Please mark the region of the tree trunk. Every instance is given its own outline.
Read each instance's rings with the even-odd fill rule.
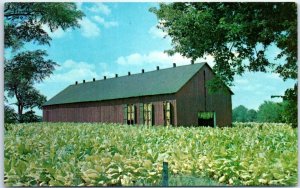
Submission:
[[[22,101],[19,96],[16,88],[15,91],[15,95],[17,100],[18,112],[18,119],[21,124],[22,122],[22,117],[21,119],[23,112],[23,106]]]

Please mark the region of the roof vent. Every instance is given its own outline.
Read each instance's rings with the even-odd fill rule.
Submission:
[[[104,80],[106,80],[106,76],[104,76]]]
[[[76,86],[78,83],[78,81],[76,81],[75,84]]]
[[[115,74],[116,79],[118,76],[118,74]]]
[[[93,78],[93,82],[95,82],[95,78]]]
[[[85,83],[85,80],[83,80],[83,83]]]
[[[142,69],[142,73],[144,73],[144,69]]]
[[[132,75],[130,74],[132,73],[128,72],[128,76]]]
[[[173,63],[173,67],[176,67],[176,63]]]
[[[156,69],[159,70],[159,66],[157,66]]]

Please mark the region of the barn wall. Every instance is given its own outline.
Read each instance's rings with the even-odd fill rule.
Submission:
[[[163,112],[163,101],[170,101],[174,109],[172,117],[172,121],[174,125],[177,125],[176,104],[175,95],[158,95],[156,96],[150,96],[129,98],[97,102],[89,102],[79,103],[65,104],[46,106],[43,107],[43,120],[49,122],[104,122],[123,123],[123,104],[134,104],[136,107],[136,118],[137,124],[141,124],[139,117],[140,117],[140,111],[139,107],[140,103],[153,103],[154,121],[155,125],[164,125]]]
[[[204,87],[204,70],[206,77],[206,81],[211,79],[214,76],[212,71],[206,64],[197,74],[193,76],[191,80],[184,86],[180,90],[176,95],[177,107],[177,119],[179,125],[198,125],[198,120],[197,113],[200,111],[216,111],[216,123],[219,127],[231,125],[232,121],[232,112],[231,95],[229,92],[216,94],[209,94],[208,89],[206,89],[206,108],[205,110]]]

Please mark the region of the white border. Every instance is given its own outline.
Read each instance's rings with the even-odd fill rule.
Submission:
[[[0,187],[4,187],[4,28],[4,2],[32,2],[33,0],[28,1],[24,0],[2,0],[0,3],[0,23],[1,21],[0,30],[0,53],[1,51],[0,60],[0,107],[1,105],[0,112]],[[97,0],[90,1],[88,0],[66,0],[62,1],[56,0],[36,0],[33,2],[177,2],[181,2],[180,0],[168,1],[163,1],[149,0],[145,1],[133,0],[101,0],[103,1]],[[264,0],[266,1],[258,0],[253,1],[249,0],[244,1],[238,1],[241,2],[293,2],[297,3],[298,23],[298,58],[300,53],[299,46],[299,41],[300,37],[299,30],[299,5],[298,1],[294,0],[295,1],[287,0]],[[234,0],[211,0],[210,2],[239,2]],[[300,172],[299,162],[298,162],[298,184],[299,186]],[[298,130],[298,144],[300,139],[299,136],[299,127]],[[298,120],[300,116],[299,109],[298,112]],[[187,2],[198,2],[194,1],[188,0]],[[298,76],[300,71],[298,67]],[[298,100],[298,102],[300,98],[298,94]],[[300,90],[298,86],[298,93]],[[298,152],[299,150],[299,143],[298,145]],[[200,1],[203,2],[207,2],[209,1]],[[298,157],[298,161],[299,161],[299,156]],[[298,104],[299,106],[299,101]]]

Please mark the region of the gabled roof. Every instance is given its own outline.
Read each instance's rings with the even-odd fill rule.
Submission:
[[[44,102],[44,106],[50,105],[70,103],[84,102],[99,101],[117,99],[133,97],[175,93],[181,89],[203,66],[206,63],[199,63],[190,65],[180,66],[158,70],[142,73],[137,74],[133,74],[129,76],[124,76],[113,78],[109,78],[105,80],[101,80],[77,84],[77,85],[74,84],[69,86],[45,103]]]

